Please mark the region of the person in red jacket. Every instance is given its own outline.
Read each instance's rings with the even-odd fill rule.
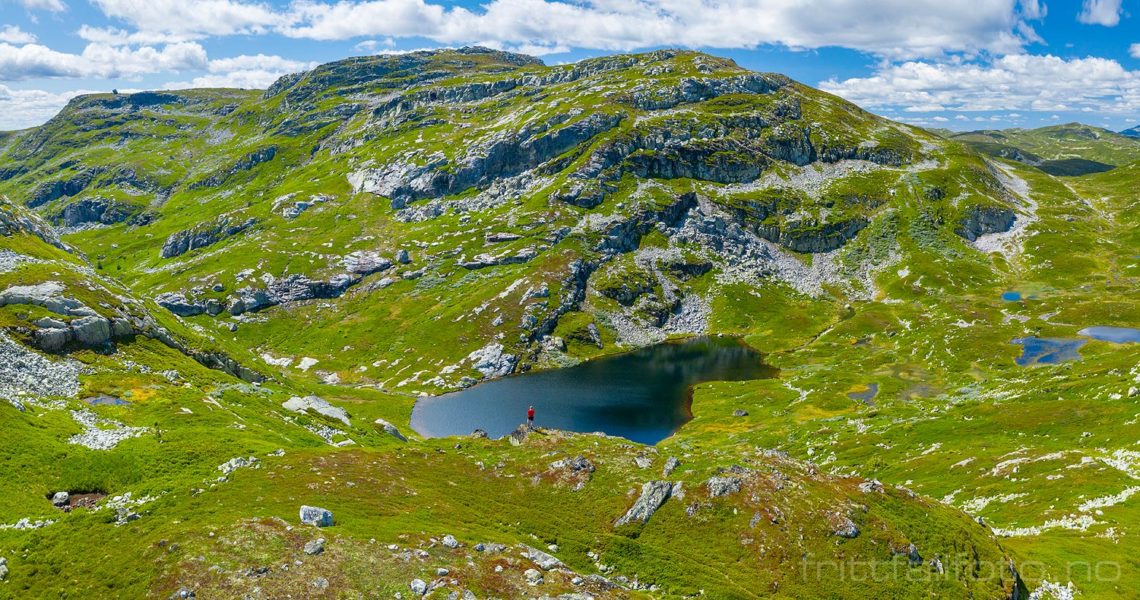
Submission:
[[[533,426],[534,421],[535,417],[535,410],[533,406],[530,406],[527,411],[527,424]]]

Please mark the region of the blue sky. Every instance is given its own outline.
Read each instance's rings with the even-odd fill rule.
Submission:
[[[1030,127],[1074,120],[1118,130],[1140,124],[1140,0],[560,0],[305,0],[265,2],[246,0],[0,0],[0,130],[33,126],[47,120],[74,95],[94,91],[198,87],[264,87],[283,74],[347,56],[477,44],[535,54],[552,65],[592,56],[665,47],[695,48],[731,58],[750,69],[781,72],[851,100],[879,114],[919,125],[963,129]]]

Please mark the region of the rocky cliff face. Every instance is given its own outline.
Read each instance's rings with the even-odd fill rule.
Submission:
[[[173,258],[195,249],[202,248],[212,245],[226,238],[236,235],[249,229],[258,222],[255,218],[241,220],[227,215],[214,221],[172,234],[163,245],[160,254],[162,258]]]
[[[993,233],[999,233],[1009,231],[1013,226],[1017,215],[1009,208],[994,206],[972,206],[967,209],[964,215],[958,223],[954,233],[970,241],[974,241],[980,236]]]
[[[54,220],[64,227],[75,227],[90,223],[109,225],[124,222],[138,214],[140,210],[136,207],[104,198],[88,198],[67,205],[55,215]]]

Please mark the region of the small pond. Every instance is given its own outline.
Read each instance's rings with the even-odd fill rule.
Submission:
[[[702,382],[751,380],[775,377],[779,371],[763,363],[760,353],[733,337],[699,337],[680,342],[667,342],[628,353],[591,360],[569,368],[533,372],[490,381],[465,390],[419,400],[412,411],[411,427],[425,437],[467,435],[480,428],[495,438],[508,434],[525,421],[528,406],[534,405],[536,412],[535,426],[582,432],[602,432],[641,443],[654,444],[671,435],[691,418],[691,386]]]
[[[84,402],[90,405],[125,406],[132,404],[129,401],[108,395],[100,395],[83,399]]]
[[[846,395],[851,399],[858,401],[870,406],[875,406],[874,398],[878,395],[878,383],[871,383],[860,386]]]
[[[1012,340],[1012,343],[1022,345],[1022,354],[1016,359],[1016,363],[1021,366],[1029,366],[1035,364],[1052,364],[1081,359],[1078,349],[1086,343],[1087,339],[1071,338],[1049,338],[1027,337]]]
[[[1002,300],[1010,302],[1017,302],[1022,300],[1022,294],[1017,291],[1006,291],[1001,296]]]
[[[1140,343],[1140,329],[1124,327],[1094,326],[1083,329],[1078,332],[1080,335],[1092,338],[1097,340],[1110,342],[1119,344],[1130,343]]]

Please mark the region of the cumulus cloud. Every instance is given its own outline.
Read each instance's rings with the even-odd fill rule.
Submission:
[[[1119,24],[1122,11],[1122,0],[1083,0],[1082,9],[1078,16],[1078,20],[1082,23],[1100,25],[1108,27],[1113,27]]]
[[[217,88],[265,89],[282,76],[288,73],[263,70],[240,70],[224,73],[213,73],[196,77],[190,80],[166,83],[162,88],[171,90],[184,89]]]
[[[660,46],[747,48],[770,44],[799,49],[839,46],[893,58],[929,57],[951,52],[1011,52],[1020,50],[1026,42],[1038,39],[1030,22],[1044,17],[1046,10],[1041,0],[973,0],[969,10],[946,0],[821,0],[811,3],[777,0],[492,0],[471,9],[438,0],[342,0],[335,2],[298,0],[285,8],[241,0],[91,0],[106,16],[129,25],[134,34],[198,37],[275,31],[291,37],[321,40],[343,40],[357,38],[425,38],[441,44],[488,43],[507,48],[533,49],[543,53],[578,48],[621,51]]]
[[[0,84],[0,131],[17,129],[44,122],[59,112],[70,99],[78,95],[93,92],[82,90],[75,90],[58,93],[33,89],[28,90],[12,89]]]
[[[211,60],[208,66],[209,73],[225,73],[237,71],[249,71],[253,70],[272,71],[285,73],[301,71],[313,68],[316,63],[288,59],[273,55],[259,54],[255,55],[242,55],[234,57]]]
[[[145,46],[137,48],[118,47],[102,44],[88,44],[81,54],[59,52],[38,44],[16,46],[6,43],[0,43],[0,81],[15,81],[39,78],[128,78],[159,72],[205,69],[208,63],[205,50],[196,43],[170,44],[160,48]]]
[[[477,11],[414,0],[368,0],[331,4],[302,1],[294,6],[289,25],[281,30],[288,36],[326,40],[373,36],[420,37],[447,44],[494,42],[511,47],[563,48],[568,47],[621,50],[668,45],[721,48],[749,48],[770,43],[800,49],[841,46],[889,57],[935,56],[947,52],[1007,52],[1019,50],[1026,41],[1037,37],[1026,21],[1043,17],[1045,8],[1036,0],[981,0],[965,11],[956,3],[939,0],[883,0],[871,3],[848,0],[825,0],[808,4],[783,0],[590,0],[574,3],[539,0],[492,0]]]
[[[1133,43],[1130,47],[1129,52],[1130,50],[1130,55],[1134,58],[1140,59],[1140,43]]]
[[[833,79],[821,83],[820,88],[867,107],[902,107],[912,112],[943,111],[997,111],[1012,110],[1057,111],[1134,112],[1140,109],[1140,71],[1130,71],[1114,60],[1093,57],[1068,59],[1047,55],[1013,54],[986,63],[909,61],[880,67],[873,76],[838,81]]]
[[[0,29],[0,42],[15,44],[26,44],[35,42],[37,38],[32,34],[24,31],[17,26],[8,25]]]
[[[186,39],[195,39],[209,36],[265,33],[273,26],[285,24],[287,17],[266,4],[243,2],[232,0],[197,0],[190,2],[183,0],[90,0],[93,4],[108,17],[127,23],[142,35],[170,35]]]
[[[172,82],[165,85],[165,89],[217,88],[264,89],[284,75],[313,68],[318,63],[292,60],[272,55],[256,54],[258,55],[244,55],[210,61],[207,67],[207,74],[185,81]]]
[[[195,34],[179,34],[148,31],[132,31],[111,27],[96,27],[84,24],[75,33],[82,39],[89,42],[114,46],[137,45],[153,45],[195,41],[206,36]]]
[[[62,12],[68,7],[60,0],[16,0],[17,3],[29,10],[43,10],[53,12]]]

